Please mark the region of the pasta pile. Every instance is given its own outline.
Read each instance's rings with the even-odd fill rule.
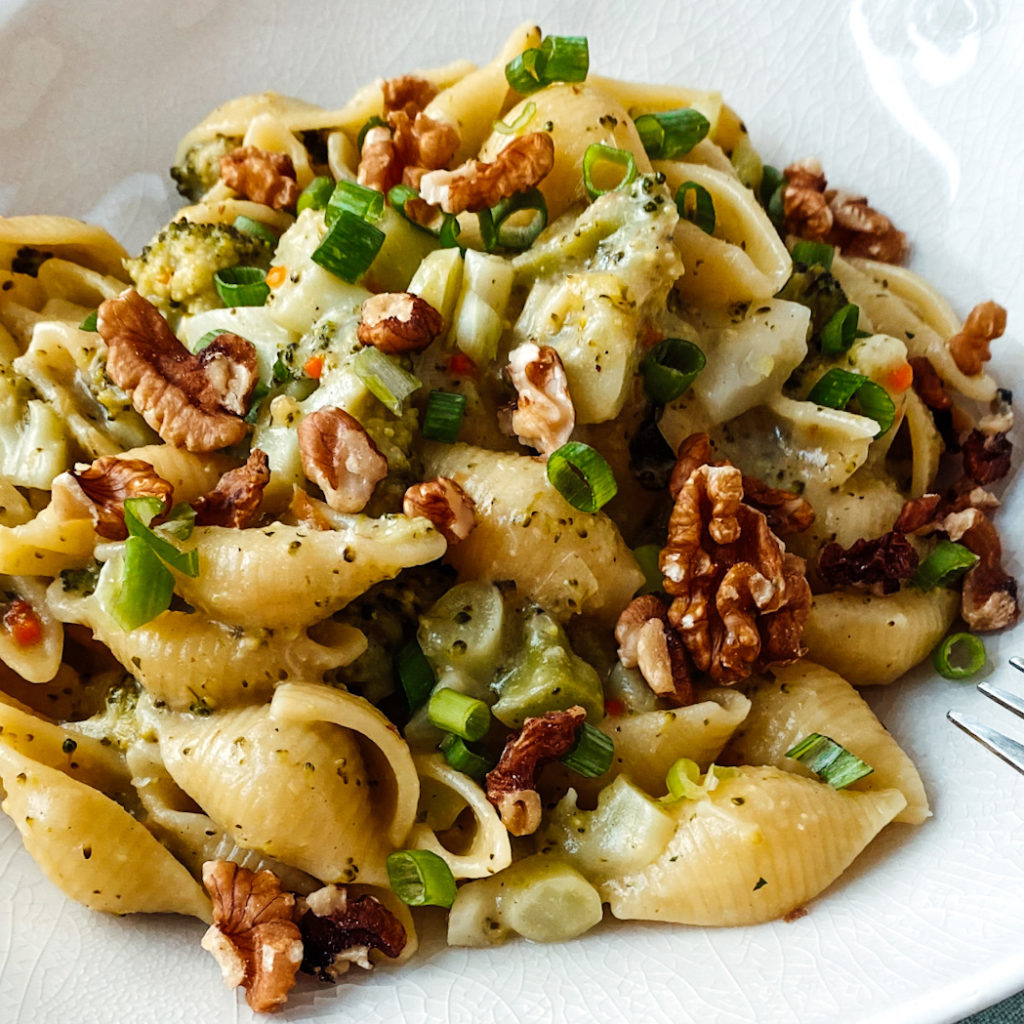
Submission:
[[[983,365],[1006,316],[987,302],[962,323],[943,298],[899,263],[905,238],[862,198],[830,189],[814,161],[764,167],[740,120],[716,92],[626,83],[590,74],[587,41],[524,26],[481,68],[463,62],[366,86],[338,111],[267,93],[226,102],[183,138],[173,174],[189,202],[135,259],[100,228],[52,215],[0,219],[0,569],[5,597],[0,646],[0,773],[7,812],[42,871],[70,897],[98,911],[190,914],[211,926],[202,942],[257,1011],[281,1006],[301,970],[332,982],[352,964],[404,963],[417,949],[412,905],[446,905],[451,945],[568,940],[613,916],[696,925],[747,925],[801,912],[889,822],[924,823],[930,806],[918,771],[854,687],[892,683],[936,649],[959,615],[975,633],[1016,619],[1016,586],[1001,568],[989,486],[1008,471],[1011,409]]]

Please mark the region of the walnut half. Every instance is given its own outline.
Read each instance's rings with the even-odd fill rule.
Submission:
[[[102,537],[113,540],[124,540],[128,535],[124,517],[124,501],[130,498],[145,497],[156,498],[162,502],[161,516],[169,511],[173,497],[173,485],[158,475],[151,464],[142,460],[103,455],[88,466],[75,467],[70,475],[92,505],[96,532]],[[55,490],[60,486],[54,481]]]
[[[230,861],[207,861],[203,866],[203,883],[212,900],[214,922],[203,937],[202,947],[212,953],[222,968],[225,982],[229,987],[244,986],[248,1005],[256,1012],[272,1011],[284,1003],[295,982],[295,976],[303,959],[303,945],[299,928],[293,921],[294,896],[282,890],[278,878],[269,870],[253,872]]]
[[[363,345],[370,345],[387,354],[419,352],[428,347],[444,329],[444,321],[440,313],[421,297],[407,292],[376,294],[363,303],[356,336]]]
[[[224,473],[212,491],[193,502],[193,507],[196,513],[196,524],[202,526],[221,526],[241,529],[249,525],[258,511],[264,489],[270,478],[268,456],[261,450],[255,447],[250,453],[245,464]]]

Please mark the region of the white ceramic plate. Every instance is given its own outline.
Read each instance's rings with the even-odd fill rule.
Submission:
[[[4,213],[55,212],[97,220],[136,250],[169,216],[172,189],[165,172],[179,137],[219,101],[270,87],[327,105],[339,105],[362,81],[464,57],[485,62],[516,23],[534,17],[548,32],[588,34],[593,67],[601,73],[722,88],[770,163],[817,153],[833,182],[863,190],[915,243],[913,265],[947,291],[961,312],[991,296],[1010,308],[1010,338],[998,344],[1006,383],[1020,380],[1019,340],[1024,319],[1024,213],[1019,185],[1024,143],[1016,102],[1023,86],[1024,7],[1012,0],[867,0],[687,3],[559,3],[283,2],[0,0],[0,208]],[[873,700],[882,717],[921,768],[936,814],[924,827],[892,826],[798,922],[720,931],[611,923],[568,946],[546,947],[521,942],[493,951],[448,950],[429,927],[423,953],[401,972],[383,970],[327,990],[303,982],[282,1017],[290,1021],[566,1020],[744,1024],[944,1024],[1024,987],[1024,857],[1024,780],[944,721],[947,707],[960,706],[1013,729],[1015,723],[965,687],[922,674]],[[243,1000],[223,989],[216,966],[198,947],[201,925],[170,918],[113,920],[72,904],[40,875],[5,818],[0,829],[0,1017],[12,1024],[57,1020],[159,1022],[249,1020]],[[991,677],[1024,691],[1005,666],[1007,654],[1024,650],[1024,631],[990,640]],[[1018,557],[1024,548],[1018,517],[1024,496],[1016,486],[1000,519],[1006,544]]]

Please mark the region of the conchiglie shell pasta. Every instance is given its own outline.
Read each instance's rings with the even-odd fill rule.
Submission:
[[[104,229],[72,218],[50,215],[28,215],[15,217],[0,217],[0,266],[8,268],[19,247],[28,246],[43,249],[55,255],[124,281],[129,280],[121,262],[129,253]]]
[[[673,810],[678,826],[665,851],[644,870],[606,882],[599,888],[617,918],[666,921],[696,925],[749,925],[771,920],[802,906],[833,882],[879,831],[901,811],[907,801],[897,789],[870,793],[838,791],[824,784],[770,767],[743,767],[724,780],[705,799],[681,802]]]
[[[26,645],[18,643],[11,632],[5,629],[0,632],[0,659],[28,682],[42,683],[53,679],[62,664],[64,638],[62,625],[52,614],[45,601],[46,588],[41,580],[31,577],[18,577],[7,579],[0,577],[0,587],[5,592],[25,601],[32,609],[41,627],[41,634],[37,641]]]
[[[20,831],[26,848],[47,877],[73,899],[91,908],[112,913],[181,913],[210,922],[209,900],[187,870],[137,821],[110,798],[58,770],[31,760],[0,741],[0,776],[7,794],[2,806]]]
[[[908,586],[892,595],[878,596],[850,589],[815,595],[803,635],[810,659],[842,674],[851,683],[858,686],[890,684],[926,658],[956,618],[960,602],[959,592],[940,587],[926,594]]]
[[[922,781],[914,765],[878,720],[869,706],[844,678],[807,660],[796,664],[773,668],[773,678],[761,679],[748,690],[752,705],[749,715],[726,748],[722,758],[725,764],[770,765],[813,778],[813,773],[799,762],[786,757],[785,753],[812,732],[827,735],[873,768],[873,773],[852,784],[851,789],[864,792],[898,788],[906,798],[908,804],[893,820],[918,824],[931,815]]]

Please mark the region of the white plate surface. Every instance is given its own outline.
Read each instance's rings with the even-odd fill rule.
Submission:
[[[0,0],[0,211],[66,213],[98,221],[136,250],[170,214],[172,191],[166,172],[178,138],[216,104],[234,95],[270,88],[337,106],[363,81],[464,57],[485,62],[516,23],[534,17],[548,32],[588,34],[594,70],[623,77],[720,88],[743,116],[766,160],[779,164],[817,153],[833,183],[864,191],[914,242],[913,266],[946,290],[961,313],[992,296],[1010,308],[1010,337],[999,344],[1004,383],[1020,381],[1024,261],[1024,133],[1016,106],[1024,86],[1024,6],[1012,0],[891,0],[561,3],[290,2],[181,0]],[[936,814],[924,827],[891,826],[800,921],[727,931],[611,923],[566,946],[546,947],[519,942],[494,951],[447,950],[434,926],[417,961],[398,972],[385,969],[328,990],[304,981],[280,1018],[289,1021],[644,1021],[680,1024],[946,1024],[1024,986],[1024,780],[945,722],[946,708],[958,706],[1022,734],[1024,729],[969,688],[922,673],[913,681],[871,698],[881,716],[921,768]],[[0,1017],[13,1024],[43,1021],[224,1022],[252,1019],[240,996],[223,990],[215,964],[198,947],[202,926],[173,918],[112,919],[73,905],[40,875],[6,818],[0,826]],[[1000,520],[1012,570],[1021,572],[1023,487],[1014,486]],[[991,678],[1024,692],[1024,680],[1004,665],[1009,653],[1024,652],[1024,630],[990,640]]]

